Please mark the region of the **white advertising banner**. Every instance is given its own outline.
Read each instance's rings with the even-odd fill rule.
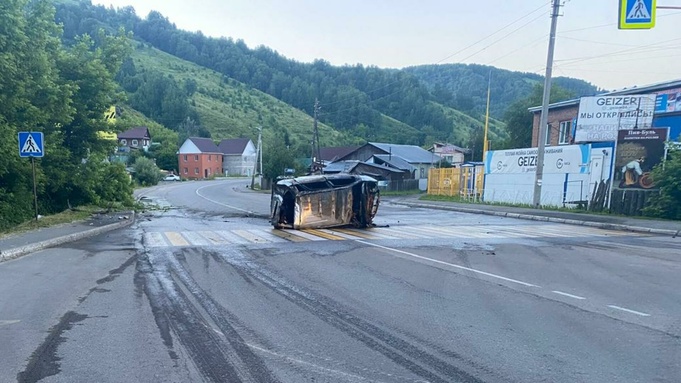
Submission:
[[[656,105],[656,95],[639,95],[582,97],[579,106],[579,111],[575,133],[575,142],[590,142],[617,141],[617,130],[628,130],[651,127],[654,112]]]
[[[564,146],[545,147],[544,168],[544,174],[567,173],[587,173],[590,151],[590,145],[566,145]],[[514,173],[535,173],[537,168],[536,164],[538,148],[527,148],[525,149],[518,149],[491,151],[487,152],[485,164],[485,174]]]

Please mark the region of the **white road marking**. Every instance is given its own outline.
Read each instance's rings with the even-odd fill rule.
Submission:
[[[0,320],[0,326],[15,324],[21,322],[20,320]]]
[[[332,374],[355,378],[356,379],[366,380],[369,381],[368,379],[358,375],[328,368],[309,362],[303,360],[278,353],[261,347],[250,343],[243,343],[247,346],[255,350],[283,359],[300,364],[305,365],[319,369]],[[212,329],[216,333],[223,337],[226,335],[217,329],[203,325]],[[375,380],[369,380],[371,381],[375,382]]]
[[[357,242],[371,246],[395,252],[419,259],[429,261],[435,263],[444,265],[455,268],[498,279],[522,285],[528,287],[541,287],[539,286],[525,282],[509,278],[479,270],[450,263],[422,256],[416,254],[401,250],[384,246],[361,240],[354,240]]]
[[[226,204],[219,202],[204,196],[200,194],[200,190],[212,186],[217,186],[215,185],[207,185],[196,189],[196,191],[195,192],[197,196],[215,204],[232,209],[244,212],[250,214],[254,214],[254,212]]]
[[[563,292],[554,290],[553,293],[568,297],[580,300],[584,300],[587,298],[579,296]]]
[[[608,307],[619,310],[637,315],[647,317],[651,315],[646,313],[645,313],[617,306],[613,305],[608,305]]]
[[[281,354],[258,346],[250,343],[244,343],[249,347],[253,349],[273,356],[282,359],[299,364],[311,367],[327,373],[339,377],[351,378],[354,380],[358,380],[374,382],[379,382],[378,380],[366,378],[362,376],[338,370],[332,369],[325,367],[319,365],[286,355]]]

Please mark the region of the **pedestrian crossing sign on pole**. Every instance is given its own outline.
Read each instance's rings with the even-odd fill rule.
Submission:
[[[43,132],[18,132],[19,149],[19,153],[20,157],[44,157]]]
[[[656,10],[656,0],[619,0],[619,29],[650,29],[655,26]]]

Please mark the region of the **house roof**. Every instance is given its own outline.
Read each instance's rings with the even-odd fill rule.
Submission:
[[[607,96],[624,95],[652,93],[673,88],[681,87],[681,79],[675,80],[641,86],[642,87],[635,86],[598,94],[595,96]],[[571,106],[579,105],[580,101],[580,97],[576,99],[568,100],[551,104],[549,105],[549,109],[556,109]],[[542,109],[542,106],[537,106],[527,109],[533,113],[540,113]]]
[[[358,146],[344,146],[342,147],[328,147],[320,148],[320,152],[321,160],[326,161],[333,161],[339,158],[341,158],[359,148]]]
[[[190,137],[188,140],[192,141],[197,148],[203,153],[221,153],[221,152],[217,145],[209,138]]]
[[[441,153],[448,154],[456,152],[467,154],[472,150],[464,148],[452,144],[446,143],[441,143],[437,142],[428,150],[431,151],[435,151],[439,149]]]
[[[439,156],[418,146],[412,145],[401,145],[381,143],[376,143],[370,142],[369,144],[381,150],[386,154],[391,154],[400,157],[407,162],[411,164],[418,163],[434,163],[442,160]]]
[[[346,161],[339,161],[331,163],[325,166],[323,170],[324,173],[349,173],[354,171],[360,165],[365,167],[372,168],[383,171],[393,173],[404,173],[404,171],[391,167],[383,166],[378,164],[366,162],[362,162],[355,160],[348,160]],[[375,176],[377,174],[371,173]],[[367,172],[366,175],[370,175]]]
[[[151,138],[147,127],[135,127],[124,132],[118,133],[118,139],[140,139]]]
[[[334,173],[349,172],[360,163],[360,161],[354,160],[348,160],[346,161],[339,161],[330,163],[324,166],[323,173]]]
[[[237,138],[233,139],[224,139],[219,143],[218,148],[223,154],[230,155],[236,154],[240,155],[244,152],[246,147],[251,140],[247,138]]]
[[[386,164],[393,168],[398,169],[404,171],[412,171],[417,169],[403,158],[393,154],[393,155],[388,154],[386,155],[373,155],[374,159],[378,159],[380,164]]]

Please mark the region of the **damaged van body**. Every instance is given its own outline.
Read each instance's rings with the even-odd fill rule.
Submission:
[[[378,182],[374,179],[367,176],[344,174],[336,175],[317,175],[280,179],[272,186],[271,209],[271,224],[277,228],[306,229],[353,225],[357,227],[366,227],[371,225],[376,214],[380,200]]]

